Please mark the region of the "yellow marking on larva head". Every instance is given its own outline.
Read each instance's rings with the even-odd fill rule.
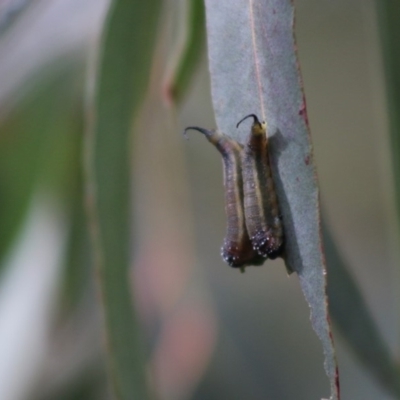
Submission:
[[[266,124],[264,121],[261,123],[258,121],[254,121],[254,122],[252,126],[252,134],[255,135],[265,135],[266,133]]]
[[[265,121],[264,120],[261,124],[261,126],[264,132],[266,133],[267,129],[267,125]]]

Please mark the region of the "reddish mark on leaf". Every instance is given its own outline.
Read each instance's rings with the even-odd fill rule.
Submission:
[[[307,112],[306,105],[306,100],[304,95],[303,93],[302,103],[299,110],[299,114],[304,120],[308,128],[309,124]]]
[[[335,375],[334,380],[335,378],[335,384],[337,391],[338,400],[340,400],[340,387],[339,370],[337,365],[336,364],[335,371]],[[331,319],[329,314],[328,313],[327,318],[329,329],[329,336],[333,346],[334,341],[332,331],[330,327],[331,327]],[[323,244],[321,241],[321,252],[324,253]]]
[[[165,84],[164,84],[162,88],[162,93],[161,91],[162,98],[164,102],[167,106],[172,106],[170,105],[174,104],[176,96],[176,91],[174,87],[169,82]]]
[[[311,157],[309,154],[305,157],[304,161],[306,165],[309,165],[310,163]]]
[[[340,400],[340,387],[339,370],[337,366],[335,369],[335,384],[337,389],[338,399],[339,400]]]

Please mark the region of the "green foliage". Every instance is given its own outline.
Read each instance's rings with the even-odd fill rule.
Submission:
[[[132,304],[131,249],[137,238],[132,236],[132,226],[136,224],[132,215],[131,135],[133,122],[143,103],[153,63],[152,59],[162,0],[114,0],[105,22],[96,68],[95,91],[91,93],[86,111],[87,139],[83,145],[82,72],[71,68],[47,79],[1,122],[0,149],[0,257],[3,262],[18,233],[34,194],[41,189],[52,191],[63,201],[71,222],[65,260],[62,302],[72,313],[91,282],[90,267],[95,264],[101,295],[108,349],[107,359],[115,396],[119,399],[148,399],[145,375],[146,364],[136,311]],[[331,339],[325,291],[325,271],[319,212],[319,193],[293,34],[294,7],[291,1],[206,1],[208,28],[205,33],[205,10],[203,0],[188,0],[187,38],[167,87],[171,100],[181,105],[203,51],[206,32],[208,41],[214,109],[218,128],[243,142],[249,128],[244,124],[237,131],[235,126],[239,119],[250,112],[267,121],[272,164],[285,230],[287,267],[290,272],[296,272],[312,313],[312,324],[323,344],[332,399],[338,399],[336,363]],[[365,301],[328,230],[324,228],[324,239],[328,268],[328,294],[330,315],[354,353],[388,391],[400,399],[399,367],[371,316]],[[389,0],[378,0],[377,4],[386,78],[397,211],[400,217],[400,52],[399,4]],[[71,391],[70,397],[91,396],[95,392],[97,377]],[[90,254],[89,229],[92,235],[94,252]],[[89,224],[83,207],[85,190]],[[86,162],[86,177],[82,168],[82,157]]]
[[[171,97],[176,103],[180,103],[187,91],[197,66],[203,53],[205,34],[205,19],[204,0],[187,0],[189,9],[187,21],[187,33],[184,48],[181,54],[171,81],[167,83],[169,87],[167,89]]]
[[[24,219],[33,194],[39,188],[59,191],[65,189],[67,185],[71,183],[72,172],[76,167],[74,156],[79,139],[79,132],[75,129],[76,95],[76,70],[67,72],[63,72],[36,89],[3,123],[1,127],[0,146],[0,221],[0,258],[4,258],[15,238]]]
[[[131,179],[130,172],[131,158],[130,137],[132,122],[143,99],[149,78],[154,41],[161,1],[117,0],[111,6],[105,25],[98,66],[95,94],[88,111],[89,127],[86,160],[88,175],[86,183],[87,197],[91,228],[94,244],[94,257],[99,278],[106,329],[109,367],[115,394],[118,399],[147,399],[144,374],[144,361],[141,355],[143,347],[140,337],[132,302],[130,266],[131,224]]]

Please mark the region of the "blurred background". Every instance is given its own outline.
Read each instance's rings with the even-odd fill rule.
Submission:
[[[244,275],[224,264],[219,253],[225,231],[221,160],[214,148],[200,135],[193,134],[187,142],[180,134],[187,125],[215,127],[205,49],[190,88],[178,110],[166,105],[163,84],[170,69],[170,46],[179,34],[171,16],[178,14],[183,1],[166,0],[148,94],[135,125],[133,138],[134,206],[133,269],[136,305],[143,323],[150,383],[159,399],[316,399],[329,396],[329,385],[323,369],[322,347],[310,325],[308,308],[295,275],[288,277],[282,261],[269,261],[261,268],[249,268]],[[104,363],[102,325],[83,206],[82,169],[85,95],[90,75],[88,65],[99,39],[109,0],[2,0],[0,10],[0,400],[44,399],[111,399]],[[393,355],[398,353],[398,246],[382,62],[374,1],[366,0],[296,0],[296,31],[324,212],[338,246],[357,281],[374,318]],[[342,336],[334,327],[334,336],[340,370],[342,398],[356,400],[393,399],[356,358]]]

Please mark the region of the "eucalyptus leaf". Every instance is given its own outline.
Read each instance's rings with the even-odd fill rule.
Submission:
[[[385,87],[386,91],[388,111],[390,140],[391,141],[392,163],[394,182],[396,207],[398,219],[398,225],[400,221],[400,115],[399,111],[400,103],[400,53],[399,49],[400,33],[400,27],[398,23],[398,18],[400,11],[400,3],[392,0],[377,0],[376,4],[379,24],[379,31],[381,39],[384,70],[386,83]]]
[[[90,250],[90,245],[86,215],[84,211],[84,206],[83,195],[81,187],[74,189],[70,213],[70,227],[68,235],[67,245],[65,257],[65,268],[62,292],[62,305],[68,311],[73,311],[78,305],[89,286],[91,275],[92,260]],[[82,184],[81,179],[77,179],[77,184]]]
[[[294,37],[294,6],[291,0],[241,0],[219,1],[206,0],[206,11],[208,43],[213,102],[218,129],[242,142],[246,140],[251,126],[244,123],[236,130],[236,123],[247,114],[254,113],[267,122],[272,170],[284,225],[285,241],[285,259],[288,270],[297,272],[303,292],[311,310],[312,325],[322,343],[325,356],[325,369],[330,382],[332,400],[339,399],[338,370],[331,335],[326,296],[325,261],[322,249],[319,203],[319,191],[312,151],[306,108]]]
[[[400,390],[399,369],[391,355],[389,350],[372,317],[364,300],[356,282],[345,263],[326,224],[323,229],[329,276],[328,285],[329,307],[333,322],[340,330],[343,336],[361,362],[369,369],[377,380],[391,393],[400,399]]]
[[[111,5],[105,25],[98,66],[95,92],[88,109],[89,122],[86,161],[88,176],[86,184],[89,215],[94,246],[94,258],[97,268],[101,290],[107,340],[109,369],[116,398],[126,400],[147,398],[147,391],[145,385],[144,362],[138,324],[132,305],[132,281],[129,273],[131,236],[131,188],[130,165],[131,161],[130,136],[132,121],[142,102],[150,75],[151,61],[161,0],[115,0]]]
[[[175,70],[171,73],[172,78],[170,82],[166,82],[167,92],[171,99],[177,103],[181,102],[187,91],[195,70],[198,65],[204,50],[205,28],[205,19],[204,0],[187,0],[187,6],[188,10],[186,23],[187,27],[185,31],[186,35],[184,47],[179,54],[179,58]]]
[[[70,117],[74,114],[77,100],[76,69],[68,69],[57,72],[35,89],[8,114],[1,120],[0,134],[0,260],[4,259],[19,232],[24,220],[33,196],[38,186],[46,187],[46,189],[64,193],[70,179],[69,172],[71,165],[71,149],[76,141],[78,135],[74,127],[74,120]]]
[[[397,214],[397,224],[399,227],[400,221],[400,115],[399,111],[400,103],[400,52],[399,48],[400,34],[400,27],[398,23],[398,18],[400,11],[400,3],[392,0],[377,0],[376,4],[378,20],[379,32],[381,39],[382,54],[385,76],[387,102],[392,160],[392,175],[394,179],[394,184],[395,202]],[[397,362],[397,382],[399,381],[400,375],[400,367]],[[399,393],[399,385],[396,384],[397,393]]]

